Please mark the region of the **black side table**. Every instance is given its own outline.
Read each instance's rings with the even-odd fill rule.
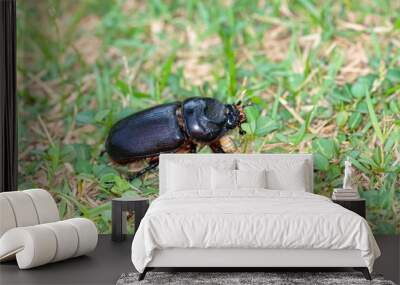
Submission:
[[[364,218],[366,218],[366,200],[364,199],[357,199],[353,200],[332,200],[333,202],[338,204],[345,208],[358,214]]]
[[[138,228],[140,223],[146,212],[149,206],[149,199],[145,198],[137,197],[127,198],[116,198],[112,200],[112,241],[123,241],[126,237],[126,228],[127,212],[133,211],[135,215],[135,233]]]

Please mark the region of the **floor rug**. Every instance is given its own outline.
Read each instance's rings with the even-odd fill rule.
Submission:
[[[130,273],[122,274],[116,285],[134,285],[138,284],[142,285],[151,284],[163,285],[165,284],[176,285],[197,284],[228,285],[266,284],[267,285],[296,285],[300,284],[349,285],[367,284],[372,285],[396,285],[392,281],[384,280],[382,276],[378,275],[372,275],[373,281],[366,280],[361,273],[357,272],[148,272],[144,280],[138,281],[139,273]]]

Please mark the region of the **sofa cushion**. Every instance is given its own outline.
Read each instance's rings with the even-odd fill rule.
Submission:
[[[16,221],[12,207],[8,199],[5,198],[5,196],[1,195],[2,193],[0,195],[0,237],[6,232],[11,229],[16,227],[17,226]]]
[[[8,230],[15,227],[19,227],[30,226],[45,223],[54,222],[59,220],[58,210],[54,200],[48,191],[41,189],[30,189],[30,190],[7,192],[0,193],[0,216],[2,217],[0,220],[0,237]]]
[[[32,200],[35,207],[36,212],[38,216],[38,220],[39,224],[55,222],[59,220],[59,216],[58,209],[56,203],[51,195],[48,191],[41,189],[30,189],[22,191],[22,192],[30,196]]]

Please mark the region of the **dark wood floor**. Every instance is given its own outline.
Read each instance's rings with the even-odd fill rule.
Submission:
[[[100,235],[98,245],[96,250],[86,256],[83,256],[27,270],[18,270],[16,262],[11,262],[0,264],[0,285],[33,284],[81,284],[115,284],[122,273],[135,271],[130,257],[132,237],[124,241],[116,243],[111,241],[110,235]]]
[[[15,262],[4,263],[0,265],[0,285],[35,284],[115,284],[121,274],[125,272],[133,272],[134,268],[131,262],[130,255],[130,249],[132,238],[129,238],[123,242],[118,243],[112,242],[110,236],[100,235],[99,242],[96,250],[87,256],[84,256],[28,270],[19,270]],[[400,280],[400,236],[377,236],[376,238],[382,252],[383,256],[376,261],[375,265],[374,272],[383,274],[385,278],[393,281],[398,284]]]
[[[377,259],[374,265],[374,271],[375,271],[384,275],[385,279],[391,280],[397,284],[400,284],[400,235],[387,235],[385,236],[375,236],[377,242],[381,251],[381,257]]]

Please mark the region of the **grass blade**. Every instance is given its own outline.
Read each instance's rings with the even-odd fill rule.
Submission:
[[[381,143],[382,144],[384,144],[385,140],[384,136],[380,127],[374,108],[369,92],[367,92],[366,101],[368,109],[370,119],[375,132]]]

